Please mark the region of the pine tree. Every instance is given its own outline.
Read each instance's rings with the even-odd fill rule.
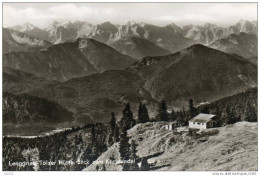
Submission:
[[[126,130],[127,130],[133,127],[136,123],[133,117],[133,114],[130,108],[130,104],[128,103],[127,102],[125,109],[123,111],[123,116],[120,123],[121,127],[122,128],[126,128]]]
[[[138,111],[138,123],[142,123],[143,119],[143,108],[142,110],[143,106],[142,103],[140,103]]]
[[[116,125],[113,136],[113,140],[114,142],[118,142],[119,140],[119,127]]]
[[[226,110],[226,115],[228,118],[231,114],[231,110],[229,105],[227,105]]]
[[[176,115],[174,110],[172,110],[171,115],[171,120],[174,121],[176,120]]]
[[[113,145],[114,141],[113,138],[114,140],[113,135],[115,134],[110,132],[108,136],[107,146],[108,145],[109,146]]]
[[[140,103],[138,111],[138,122],[141,123],[145,123],[149,121],[149,116],[148,111],[145,104]]]
[[[223,122],[221,116],[221,111],[219,107],[220,106],[216,106],[215,111],[215,113],[217,117],[215,120],[216,122],[216,127],[219,127],[223,125]]]
[[[91,145],[92,143],[91,148],[91,153],[90,160],[91,162],[95,160],[97,158],[98,154],[97,142],[95,130],[94,125],[91,129]]]
[[[237,122],[240,122],[241,120],[241,115],[239,114],[237,118]]]
[[[159,105],[158,110],[157,121],[167,121],[168,119],[167,106],[165,101],[164,100],[160,102]]]
[[[144,157],[141,159],[141,165],[140,170],[143,171],[149,171],[150,168],[148,162],[147,163],[147,159],[148,158]]]
[[[208,107],[204,107],[201,112],[202,113],[206,114],[210,114],[209,109]]]
[[[249,122],[257,122],[257,114],[255,110],[249,102],[247,104],[246,114],[246,118],[244,119]]]
[[[176,121],[179,127],[180,126],[182,125],[182,121],[180,117],[180,113],[177,109],[176,114]]]
[[[185,125],[185,118],[182,110],[179,110],[178,112],[177,123],[182,126]]]
[[[119,143],[119,148],[120,158],[123,160],[128,160],[130,156],[130,150],[129,139],[127,135],[127,130],[125,128],[121,128]]]
[[[102,166],[102,171],[106,171],[106,167],[104,163]]]
[[[109,123],[110,125],[108,141],[108,146],[110,146],[115,142],[114,139],[116,124],[115,115],[113,111],[111,114],[111,119]]]
[[[183,125],[186,126],[187,126],[190,119],[190,117],[188,113],[187,114],[184,106],[183,107],[182,111],[183,117]]]
[[[188,120],[192,119],[195,115],[194,112],[195,114],[195,109],[193,105],[193,101],[191,98],[189,101],[189,110],[190,116]]]
[[[111,115],[111,119],[109,123],[110,125],[110,129],[113,134],[116,126],[116,121],[114,112],[112,112]]]
[[[90,146],[87,146],[84,150],[83,157],[81,158],[85,161],[90,160],[88,161],[93,162],[91,161],[92,157],[91,159],[92,155],[91,152],[92,154],[92,150]],[[77,160],[77,156],[76,155],[75,162]]]
[[[143,109],[142,107],[143,113],[143,123],[149,122],[150,121],[149,118],[148,110],[145,103],[144,105],[143,103]]]
[[[233,124],[237,122],[238,121],[236,116],[235,115],[233,108],[232,110],[229,110],[229,113],[227,118],[227,122],[225,123],[229,124]]]
[[[133,160],[133,163],[130,164],[130,166],[129,170],[134,171],[138,171],[139,169],[138,164],[136,162],[138,158],[136,154],[137,150],[136,152],[136,145],[133,139],[131,142],[131,153],[130,151],[131,155],[130,153],[130,159]]]

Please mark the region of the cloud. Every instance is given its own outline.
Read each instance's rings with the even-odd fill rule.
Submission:
[[[183,16],[171,16],[165,15],[167,16],[161,16],[152,18],[152,19],[162,21],[173,22],[190,21],[194,21],[199,22],[197,21],[203,22],[207,22],[212,21],[215,19],[205,14],[194,14],[188,13],[190,14],[187,14]]]
[[[240,20],[240,19],[255,20],[257,19],[257,7],[256,3],[243,3],[238,4],[234,3],[230,4],[226,3],[218,3],[214,4],[204,5],[202,4],[198,4],[192,8],[192,6],[186,9],[182,9],[182,10],[186,10],[186,13],[181,13],[183,12],[179,11],[173,15],[166,15],[156,16],[151,19],[157,21],[155,22],[164,21],[170,23],[174,22],[180,25],[195,24],[204,25],[202,24],[209,23],[214,23],[221,26],[227,26],[232,25]]]
[[[65,4],[63,5],[51,7],[48,10],[49,13],[53,14],[57,17],[70,17],[68,16],[75,17],[81,17],[79,18],[86,16],[86,14],[93,14],[97,15],[99,10],[91,8],[87,6],[77,7],[75,5],[71,4]]]
[[[46,23],[51,23],[51,21],[55,20],[63,22],[66,21],[84,20],[85,21],[91,19],[93,23],[95,19],[96,20],[100,21],[101,20],[105,17],[104,16],[108,17],[112,17],[118,14],[113,8],[98,8],[90,7],[86,5],[82,6],[77,6],[73,4],[68,3],[66,4],[60,4],[52,6],[46,9],[25,8],[21,9],[16,9],[13,7],[6,4],[4,4],[3,16],[4,16],[3,24],[5,27],[9,26],[13,26],[18,24],[22,24],[28,22],[29,22],[38,26],[46,26]]]
[[[80,20],[81,21],[87,21],[94,24],[110,21],[117,24],[124,24],[129,21],[144,22],[151,23],[157,25],[165,25],[171,23],[175,23],[178,25],[197,24],[202,25],[206,23],[214,23],[218,25],[232,25],[241,19],[257,20],[257,3],[3,3],[3,23],[4,27],[18,25],[28,22],[40,27],[45,27],[55,20],[60,22]]]
[[[5,27],[17,25],[23,24],[27,22],[33,23],[37,25],[41,25],[41,20],[45,20],[53,17],[54,18],[56,17],[49,14],[44,14],[37,10],[33,8],[15,9],[15,8],[4,4],[3,11],[3,26]]]

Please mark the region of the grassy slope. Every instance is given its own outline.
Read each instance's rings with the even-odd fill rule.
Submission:
[[[225,127],[218,128],[219,132],[220,133],[206,137],[206,141],[203,142],[198,139],[190,138],[186,133],[180,134],[175,134],[171,131],[165,131],[162,127],[163,123],[149,123],[137,125],[128,131],[128,135],[138,144],[137,151],[138,149],[137,156],[150,156],[148,162],[153,164],[153,170],[174,170],[178,171],[183,170],[199,171],[197,170],[209,171],[244,170],[257,170],[257,123],[240,122],[233,125],[229,125]],[[118,143],[116,143],[98,158],[100,161],[108,159],[112,156],[116,159],[119,159],[118,148]],[[106,164],[106,170],[121,170],[122,166],[111,164]],[[95,170],[96,165],[91,165],[84,170]],[[207,131],[217,130],[215,129],[211,129]]]

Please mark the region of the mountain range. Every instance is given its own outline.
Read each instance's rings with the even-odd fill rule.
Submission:
[[[110,70],[102,73],[98,73],[83,77],[76,78],[63,82],[52,81],[42,78],[36,77],[31,74],[25,73],[21,71],[5,67],[3,73],[3,86],[4,92],[8,92],[16,94],[19,93],[25,93],[34,96],[45,98],[51,101],[56,102],[74,113],[77,122],[88,123],[95,121],[106,121],[110,116],[111,111],[118,113],[118,114],[127,102],[131,102],[133,105],[133,110],[137,112],[139,102],[145,102],[150,106],[155,107],[157,103],[151,96],[142,86],[142,81],[138,75],[122,70]]]
[[[136,36],[140,38],[145,39],[171,52],[175,52],[196,43],[199,43],[208,45],[214,41],[228,36],[230,34],[243,32],[250,34],[257,34],[257,21],[240,20],[239,22],[228,27],[220,27],[216,25],[208,23],[202,26],[196,25],[188,25],[180,27],[173,23],[170,24],[163,27],[156,26],[151,24],[143,23],[138,23],[131,21],[124,25],[116,25],[109,22],[105,22],[101,24],[94,25],[87,22],[80,21],[61,23],[55,21],[45,28],[41,29],[28,23],[24,25],[11,27],[10,28],[48,41],[55,44],[62,43],[68,40],[75,39],[79,37],[85,36],[92,38],[109,45],[122,39],[122,38]],[[115,46],[116,49],[119,49]]]
[[[235,34],[231,34],[226,37],[215,41],[208,46],[228,53],[234,53],[241,56],[246,58],[250,58],[256,56],[257,56],[258,49],[257,40],[257,36],[254,34],[248,34],[243,32],[241,33]]]
[[[125,70],[108,70],[101,73],[95,73],[87,76],[75,78],[62,82],[46,80],[46,79],[33,76],[27,73],[9,68],[4,68],[3,81],[4,91],[16,93],[18,89],[22,93],[44,98],[50,101],[56,102],[70,111],[74,113],[77,122],[86,123],[97,121],[107,121],[112,111],[119,117],[126,102],[131,102],[133,112],[137,113],[139,102],[145,102],[150,110],[150,115],[154,116],[156,112],[157,101],[165,100],[170,108],[179,108],[187,105],[187,100],[192,98],[195,104],[202,102],[211,101],[243,91],[249,88],[257,86],[257,66],[246,59],[242,57],[238,57],[198,44],[197,44],[173,54],[162,56],[154,56],[146,57],[141,60],[134,63]],[[4,57],[4,61],[9,59]],[[26,87],[28,83],[31,85]]]
[[[140,76],[144,81],[144,87],[151,95],[155,100],[165,100],[172,105],[184,105],[188,98],[196,99],[196,103],[214,100],[248,88],[257,86],[257,66],[244,58],[239,58],[217,50],[209,48],[201,44],[197,44],[173,54],[164,56],[148,57],[142,59],[131,66],[127,70]]]
[[[158,56],[170,54],[170,51],[167,50],[160,47],[152,42],[149,41],[145,39],[134,36],[132,37],[125,37],[118,40],[112,43],[111,46],[115,48],[120,52],[124,54],[126,54],[134,58],[140,59],[147,56]]]
[[[173,23],[163,27],[142,23],[129,22],[124,25],[115,25],[108,22],[96,25],[78,21],[64,23],[54,22],[47,28],[41,29],[30,24],[22,26],[16,26],[11,29],[3,28],[3,91],[11,93],[15,95],[24,94],[46,99],[48,101],[57,103],[61,106],[74,114],[75,120],[79,123],[90,123],[94,121],[107,121],[112,111],[119,117],[126,102],[131,102],[133,112],[137,113],[139,102],[146,102],[151,117],[155,116],[158,101],[166,100],[169,109],[187,107],[187,100],[192,98],[195,104],[219,99],[253,87],[257,87],[257,45],[256,22],[242,21],[225,29],[209,23],[203,26],[189,26],[179,27]]]
[[[183,30],[180,32],[186,37],[192,39],[202,44],[204,44],[208,45],[215,41],[226,37],[231,34],[235,34],[243,32],[244,33],[253,34],[257,34],[257,22],[255,21],[249,22],[251,21],[245,20],[240,20],[239,22],[232,26],[226,28],[217,26],[217,25],[212,24],[208,23],[203,26],[193,25],[191,25],[183,26]]]
[[[95,73],[102,72],[106,70],[116,69],[123,69],[134,63],[136,60],[126,55],[120,53],[115,50],[109,46],[92,39],[86,38],[79,38],[72,41],[68,41],[64,43],[51,46],[44,50],[32,53],[28,52],[14,52],[3,55],[3,66],[12,68],[31,73],[39,77],[43,77],[49,79],[55,80],[62,81],[77,77],[89,75]]]
[[[11,29],[3,28],[3,35],[2,33],[3,41],[3,54],[11,52],[17,52],[21,51],[28,52],[33,52],[38,51],[42,49],[46,48],[53,45],[50,42],[40,39],[28,34],[16,31]]]
[[[55,44],[64,42],[70,39],[75,39],[75,36],[80,37],[84,36],[91,37],[91,36],[98,37],[104,42],[108,40],[113,39],[136,35],[144,38],[148,38],[156,32],[156,30],[164,30],[168,28],[176,33],[181,34],[191,39],[193,39],[202,43],[207,43],[209,44],[212,40],[216,40],[232,33],[239,33],[241,32],[253,34],[257,34],[257,21],[250,21],[242,19],[235,24],[228,27],[221,27],[214,24],[208,23],[202,26],[193,24],[187,25],[180,27],[173,23],[162,27],[157,26],[146,23],[137,23],[133,21],[129,21],[124,25],[118,25],[107,22],[95,25],[82,21],[69,22],[62,23],[55,21],[51,23],[48,27],[41,29],[29,23],[22,25],[17,25],[9,28],[38,37],[51,42]]]
[[[243,20],[227,28],[208,23],[202,26],[192,25],[180,27],[173,23],[162,27],[144,23],[129,22],[124,25],[115,25],[108,22],[95,25],[81,21],[61,23],[55,21],[47,27],[42,29],[28,23],[10,28],[3,28],[2,82],[3,130],[3,160],[4,170],[33,170],[37,171],[50,170],[92,171],[105,170],[117,171],[124,170],[194,170],[257,170],[257,129],[258,46],[257,23]],[[214,126],[197,131],[189,126],[189,121],[200,113],[215,114]],[[72,165],[42,166],[38,161],[71,161]],[[36,165],[23,167],[15,166],[16,160],[10,166],[10,160],[18,158],[20,162],[31,161]],[[131,165],[114,162],[125,158],[129,159],[128,154],[136,164]]]

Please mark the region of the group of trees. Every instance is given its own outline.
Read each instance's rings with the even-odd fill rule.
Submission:
[[[184,126],[188,125],[188,121],[200,113],[214,114],[217,116],[216,121],[218,126],[223,126],[227,124],[233,124],[240,121],[257,122],[257,89],[253,88],[241,93],[236,94],[232,96],[226,97],[221,99],[202,106],[194,107],[192,98],[189,100],[188,109],[183,108],[176,111],[172,109],[171,113],[168,113],[167,106],[165,101],[160,101],[158,109],[158,114],[156,117],[156,121],[176,121],[179,126]]]
[[[127,131],[138,123],[144,123],[149,122],[149,118],[148,111],[145,104],[141,103],[140,103],[138,112],[138,116],[137,120],[135,120],[129,103],[128,102],[123,110],[122,115],[122,116],[119,122],[117,124],[116,120],[115,115],[112,111],[111,115],[111,119],[109,123],[109,130],[108,145],[111,146],[114,142],[119,142],[119,148],[120,158],[122,161],[126,161],[130,160],[132,162],[128,163],[122,163],[123,170],[128,171],[148,170],[149,166],[149,165],[146,158],[141,159],[137,156],[136,152],[136,144],[134,140],[129,141],[129,138],[127,134]],[[138,162],[141,161],[141,167],[138,166],[137,162]]]
[[[198,107],[198,111],[201,112],[207,113],[214,114],[218,117],[217,122],[219,126],[223,126],[227,124],[232,124],[240,121],[257,122],[257,88],[253,88],[248,90],[244,92],[239,93],[232,96],[226,97],[216,101],[212,102],[209,104]]]
[[[37,170],[42,171],[81,171],[94,161],[95,161],[100,154],[107,150],[107,146],[104,142],[107,136],[107,130],[104,124],[97,123],[75,128],[58,133],[48,136],[29,139],[30,138],[8,137],[3,137],[3,171],[22,171],[35,170],[34,166],[27,166],[23,167],[15,166],[10,166],[8,162],[23,162],[28,160],[22,154],[23,150],[33,149],[37,149],[39,152],[38,156],[39,160],[56,162],[56,165],[39,165]],[[63,160],[66,161],[72,161],[77,164],[71,165],[67,165],[57,164],[58,162]]]
[[[131,160],[131,163],[123,163],[122,166],[124,171],[135,171],[139,170],[138,164],[136,162],[138,158],[136,154],[136,145],[133,139],[131,142],[131,146],[129,143],[129,137],[127,135],[127,131],[123,128],[120,134],[119,147],[120,159],[124,161]]]
[[[167,105],[165,101],[164,100],[159,103],[158,109],[158,113],[156,117],[156,121],[176,121],[179,126],[183,126],[188,125],[188,121],[192,118],[198,114],[198,110],[193,106],[193,101],[191,98],[189,101],[189,109],[187,110],[183,107],[184,108],[174,111],[176,110],[172,110],[170,114],[167,109]]]
[[[136,123],[134,119],[133,114],[130,108],[130,104],[128,103],[127,103],[125,108],[123,111],[122,117],[119,123],[120,125],[120,130],[119,147],[120,159],[124,161],[128,160],[132,160],[131,161],[130,163],[124,163],[122,164],[123,170],[128,171],[137,171],[143,169],[143,167],[139,168],[138,164],[136,163],[140,160],[136,154],[136,144],[134,140],[131,140],[131,145],[129,142],[129,138],[127,135],[127,130],[133,127]],[[138,123],[144,123],[149,121],[149,118],[148,111],[145,104],[140,103],[138,113]]]

